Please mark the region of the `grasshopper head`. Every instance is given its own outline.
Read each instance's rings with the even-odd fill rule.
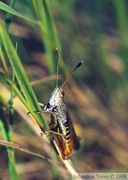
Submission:
[[[44,105],[44,110],[51,111],[56,111],[56,107],[60,105],[64,100],[64,91],[60,88],[56,87],[58,88],[55,88],[50,97],[48,101],[48,103],[45,107]]]

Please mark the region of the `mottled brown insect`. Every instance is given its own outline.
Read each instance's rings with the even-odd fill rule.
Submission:
[[[81,61],[74,69],[70,75],[66,80],[61,86],[60,89],[58,86],[54,89],[49,98],[47,105],[44,106],[43,112],[47,112],[51,113],[51,120],[50,129],[54,139],[58,147],[60,152],[63,159],[68,159],[69,157],[72,153],[73,149],[76,150],[77,150],[81,147],[80,146],[79,138],[78,138],[74,129],[73,123],[70,116],[67,105],[66,104],[64,100],[64,92],[62,88],[67,81],[72,75],[76,69],[82,65],[83,61]],[[58,75],[58,69],[57,71],[57,77]],[[57,53],[57,58],[58,56],[58,50]],[[58,84],[58,79],[57,82],[56,84]]]

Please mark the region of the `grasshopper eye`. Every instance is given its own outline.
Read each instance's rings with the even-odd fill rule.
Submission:
[[[57,106],[56,106],[51,110],[54,112],[58,111],[57,110]]]

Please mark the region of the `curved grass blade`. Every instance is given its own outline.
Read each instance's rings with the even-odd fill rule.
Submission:
[[[39,23],[23,15],[9,6],[2,2],[0,2],[0,9],[11,14],[26,20],[31,22],[32,23],[37,24]]]
[[[30,84],[25,71],[21,62],[14,47],[8,34],[6,30],[2,24],[1,22],[0,27],[1,34],[2,40],[2,42],[8,57],[13,70],[16,78],[18,82],[24,97],[24,103],[26,107],[30,112],[36,120],[38,124],[42,127],[44,126],[47,130],[49,129],[48,125],[43,116],[43,114],[38,114],[34,113],[35,110],[40,111],[41,109],[39,105],[36,97]],[[21,100],[23,101],[23,97]],[[19,93],[18,94],[19,96]],[[20,97],[21,99],[21,96]]]

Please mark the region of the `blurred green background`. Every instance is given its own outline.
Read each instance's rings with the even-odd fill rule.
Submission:
[[[34,6],[35,1],[19,0],[15,0],[14,9],[30,19],[37,21],[42,21],[42,27],[45,27],[44,31],[38,29],[36,25],[21,18],[14,16],[9,26],[9,32],[14,45],[18,41],[18,53],[28,76],[31,82],[49,77],[49,80],[32,86],[39,102],[46,104],[49,96],[55,87],[55,77],[53,80],[51,75],[56,73],[56,63],[53,52],[57,45],[60,53],[60,65],[59,72],[61,76],[59,83],[60,86],[63,81],[79,61],[84,60],[84,64],[75,72],[72,78],[64,87],[66,99],[75,127],[77,133],[81,138],[81,148],[73,155],[72,160],[75,165],[75,169],[79,172],[127,172],[128,166],[128,112],[127,108],[128,102],[128,0],[67,0],[56,1],[49,0],[49,10],[52,20],[49,18],[49,14],[45,13],[46,7],[44,1],[38,1],[38,6]],[[41,151],[38,145],[37,140],[28,127],[27,128],[25,122],[21,120],[19,115],[15,112],[14,136],[16,142],[20,143],[20,139],[24,138],[22,145]],[[29,173],[22,173],[21,177],[25,179],[41,178],[44,172],[51,175],[50,168],[46,162],[43,168],[36,169]],[[35,162],[37,158],[16,152],[16,162],[20,163],[31,162]],[[5,11],[0,10],[0,19],[4,22],[6,14]],[[3,146],[0,150],[4,156],[0,158],[0,165],[6,157]],[[54,26],[50,28],[49,21],[53,22]],[[28,138],[33,137],[32,145]],[[1,1],[3,2],[9,5],[9,1]],[[5,162],[4,169],[5,172],[7,167]],[[41,15],[41,8],[44,10]],[[38,159],[38,162],[43,161]],[[53,32],[55,33],[53,38]],[[48,28],[46,28],[46,23]],[[19,137],[17,141],[17,136]]]

